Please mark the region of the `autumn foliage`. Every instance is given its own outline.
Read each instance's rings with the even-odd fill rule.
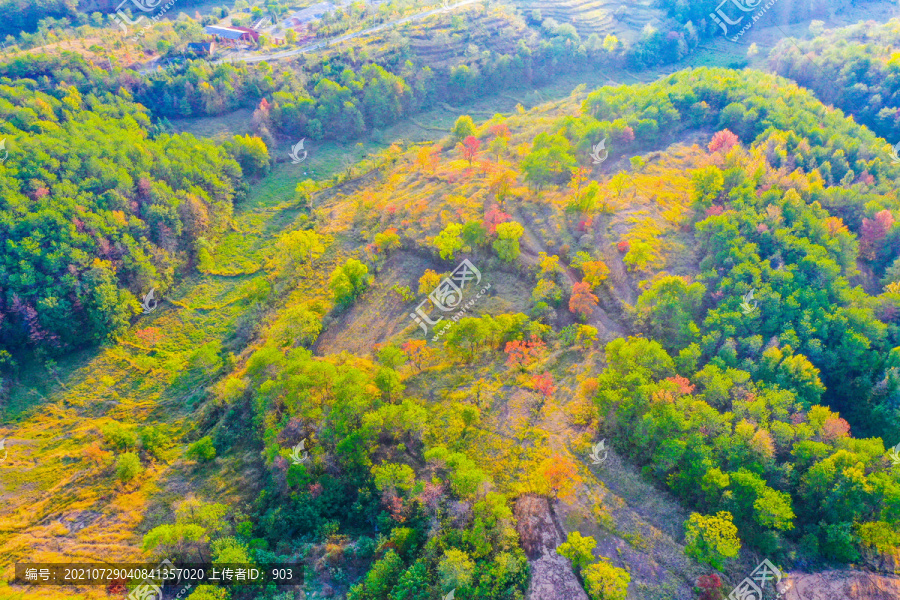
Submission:
[[[410,340],[401,345],[402,351],[406,354],[409,360],[417,370],[421,370],[423,363],[431,356],[431,351],[427,347],[425,340]]]
[[[700,600],[721,600],[723,584],[719,576],[714,574],[700,576],[697,580],[696,587],[700,589]]]
[[[540,395],[546,400],[556,391],[556,387],[554,384],[554,379],[552,374],[546,371],[545,373],[533,376],[531,380],[531,384]]]
[[[484,219],[484,226],[490,236],[496,235],[496,229],[499,224],[510,221],[512,217],[495,206],[488,210]]]
[[[468,162],[470,166],[477,156],[482,142],[474,136],[470,135],[464,139],[464,141],[458,146],[463,156]]]
[[[517,368],[524,371],[526,367],[541,357],[546,349],[545,343],[534,335],[530,340],[526,341],[518,340],[507,342],[505,349],[507,356],[507,365],[512,368]]]
[[[544,482],[547,487],[549,494],[553,497],[563,500],[574,498],[574,489],[582,480],[577,471],[577,467],[570,457],[564,455],[556,454],[543,462],[540,473]]]
[[[722,150],[725,154],[735,145],[739,143],[739,137],[727,129],[725,129],[716,133],[712,139],[708,147],[711,154]]]
[[[889,210],[883,210],[875,214],[874,219],[863,218],[860,237],[860,253],[862,257],[873,261],[878,253],[878,245],[887,235],[895,221],[892,214]]]
[[[583,281],[574,284],[569,303],[569,310],[573,313],[578,315],[583,319],[589,318],[593,313],[594,309],[598,304],[598,297],[592,293],[590,284]]]

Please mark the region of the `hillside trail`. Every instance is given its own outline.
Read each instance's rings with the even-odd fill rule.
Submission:
[[[580,399],[578,389],[584,376],[602,371],[603,359],[601,350],[589,350],[566,369],[553,369],[558,375],[557,390],[543,402],[530,393],[511,399],[496,430],[501,431],[510,423],[526,424],[545,433],[547,447],[555,454],[569,455],[578,465],[581,478],[571,496],[557,499],[549,504],[549,514],[529,514],[529,523],[524,525],[523,536],[534,528],[546,544],[551,540],[564,540],[567,533],[576,530],[597,540],[595,556],[608,558],[619,568],[628,568],[632,575],[632,590],[641,589],[641,600],[693,600],[692,584],[703,571],[684,555],[682,524],[689,515],[667,492],[659,490],[644,480],[636,468],[624,462],[612,450],[602,465],[592,465],[588,455],[595,428],[576,424],[573,418],[586,400]],[[529,557],[536,583],[529,589],[528,600],[571,596],[569,579],[557,560],[546,555]],[[534,225],[524,214],[513,214],[515,220],[523,225],[524,233],[521,239],[521,259],[530,267],[537,267],[540,251],[552,255],[534,230]],[[625,335],[625,328],[598,306],[588,322],[600,332],[597,348],[601,348],[610,340]],[[574,269],[561,260],[565,281],[570,287],[581,280]],[[567,349],[549,357],[548,362],[563,363]],[[560,529],[561,535],[549,530],[549,523]]]
[[[554,255],[534,232],[532,221],[521,210],[515,209],[513,217],[523,226],[524,232],[520,245],[521,249],[521,257],[528,266],[534,268],[539,264],[540,258],[539,253],[543,252],[548,255]],[[607,342],[619,337],[626,335],[626,330],[618,323],[601,307],[597,306],[591,316],[587,319],[586,324],[598,328],[598,339],[602,342]],[[560,265],[563,269],[563,275],[566,281],[567,289],[563,291],[568,293],[576,283],[581,281],[574,268],[560,256]],[[567,310],[567,307],[561,307],[560,311]]]

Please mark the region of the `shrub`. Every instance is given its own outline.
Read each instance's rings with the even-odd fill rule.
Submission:
[[[141,447],[144,451],[155,458],[159,458],[161,452],[165,445],[166,441],[165,435],[160,427],[148,426],[140,430],[139,436]]]
[[[630,575],[626,570],[615,567],[605,562],[598,562],[584,569],[583,576],[586,590],[592,600],[625,600],[630,579]]]
[[[190,445],[186,454],[187,458],[201,462],[207,462],[215,458],[216,454],[216,451],[210,436],[206,436]]]
[[[143,470],[140,460],[137,454],[133,452],[127,452],[120,455],[117,460],[116,469],[116,475],[118,479],[124,483],[128,483],[140,474]]]
[[[115,450],[124,450],[135,447],[136,442],[136,437],[133,431],[120,423],[112,421],[101,427],[102,434],[106,443]]]
[[[335,302],[339,304],[348,304],[352,301],[364,291],[368,285],[368,267],[357,259],[350,258],[343,265],[336,268],[331,274],[329,286],[332,291]]]

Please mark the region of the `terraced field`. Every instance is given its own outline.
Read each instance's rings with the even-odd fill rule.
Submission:
[[[539,11],[542,18],[551,18],[561,23],[569,23],[576,27],[580,35],[585,36],[595,33],[601,36],[611,34],[616,35],[621,41],[633,41],[639,37],[642,29],[648,24],[656,26],[667,17],[662,11],[653,7],[651,0],[640,0],[632,2],[624,2],[620,0],[512,0],[514,4],[527,14],[535,10]]]

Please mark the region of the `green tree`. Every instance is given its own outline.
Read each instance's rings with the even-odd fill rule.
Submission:
[[[695,322],[700,316],[700,311],[705,290],[704,286],[699,282],[689,283],[682,277],[674,276],[666,276],[657,280],[639,297],[635,307],[638,326],[651,337],[658,340],[670,351],[685,347],[698,338],[700,331]]]
[[[714,166],[709,166],[695,172],[692,177],[693,195],[693,200],[697,210],[704,210],[710,207],[720,196],[724,188],[724,179],[722,171]]]
[[[391,590],[391,594],[388,600],[430,600],[428,574],[426,564],[420,559],[413,565],[406,570],[400,577],[396,586]]]
[[[412,489],[415,479],[415,474],[412,469],[408,465],[386,462],[372,467],[372,472],[375,486],[379,491],[406,492]]]
[[[719,570],[723,569],[726,560],[737,556],[741,547],[741,543],[731,513],[723,510],[714,515],[705,516],[698,513],[692,513],[686,523],[686,554]]]
[[[245,544],[233,537],[225,537],[214,540],[211,545],[214,559],[213,564],[220,566],[224,566],[230,564],[251,564],[252,562],[249,550]]]
[[[156,458],[160,458],[161,451],[165,448],[167,440],[166,436],[160,426],[145,426],[140,429],[139,438],[142,449],[150,455]]]
[[[441,258],[447,260],[453,260],[455,252],[459,250],[463,247],[463,241],[461,237],[463,226],[456,223],[449,223],[439,235],[434,238],[434,245],[438,250]]]
[[[469,586],[473,580],[476,568],[476,564],[471,559],[467,553],[461,550],[452,548],[445,551],[438,565],[437,571],[441,588],[444,592],[457,588]]]
[[[584,537],[577,531],[568,532],[567,540],[556,548],[557,553],[570,560],[577,574],[580,571],[594,560],[593,550],[596,546],[596,540],[590,536]]]
[[[506,262],[511,262],[518,258],[520,251],[519,240],[524,233],[524,229],[522,225],[516,222],[507,222],[497,225],[496,230],[497,238],[492,245],[498,256],[500,258]]]
[[[264,141],[259,137],[247,135],[237,135],[232,138],[231,143],[226,146],[235,160],[240,164],[242,170],[249,175],[260,175],[266,172],[270,164],[270,158],[268,150]]]
[[[489,334],[489,329],[487,324],[483,319],[471,317],[466,317],[459,320],[447,333],[445,337],[445,343],[448,349],[457,354],[464,356],[467,361],[473,360],[476,352],[486,341]]]
[[[350,258],[342,265],[332,271],[329,285],[336,303],[343,305],[349,304],[368,287],[368,267],[357,259]]]
[[[374,379],[375,384],[381,392],[385,401],[390,402],[399,398],[405,388],[402,382],[400,375],[394,368],[382,367],[377,373]]]
[[[126,450],[135,446],[137,438],[132,428],[115,421],[112,421],[100,427],[105,442],[112,448],[116,450]]]
[[[487,243],[487,232],[482,221],[467,221],[463,226],[462,233],[461,233],[464,244],[472,249],[483,246]]]
[[[544,132],[536,136],[532,146],[532,150],[522,162],[522,170],[525,174],[525,180],[540,188],[544,185],[561,179],[565,176],[569,176],[577,163],[573,150],[567,139],[561,134],[551,135]]]
[[[371,600],[387,598],[390,591],[394,586],[404,570],[403,560],[393,549],[389,549],[382,558],[374,563],[366,575],[362,582],[352,587],[346,596],[346,600]]]
[[[312,196],[316,189],[316,184],[313,180],[307,179],[298,183],[295,188],[294,200],[297,204],[304,208],[308,208],[311,206]]]
[[[189,459],[201,462],[207,462],[215,458],[216,454],[216,451],[210,436],[204,436],[204,437],[193,443],[189,446],[185,456]]]
[[[471,116],[465,115],[461,115],[457,120],[451,130],[451,133],[459,144],[468,137],[476,134],[476,126]]]
[[[116,463],[116,475],[121,482],[128,483],[140,474],[143,470],[140,460],[137,454],[133,452],[126,452],[119,456]]]
[[[310,264],[317,258],[323,254],[325,249],[322,236],[314,231],[308,230],[297,230],[281,235],[276,243],[276,248],[287,256],[292,260],[302,263]]]
[[[208,560],[210,536],[224,533],[227,527],[225,519],[228,507],[217,503],[206,503],[193,498],[188,498],[179,504],[176,509],[175,523],[160,525],[150,530],[142,539],[142,549],[158,558],[168,558],[177,562],[186,562],[202,560]]]

